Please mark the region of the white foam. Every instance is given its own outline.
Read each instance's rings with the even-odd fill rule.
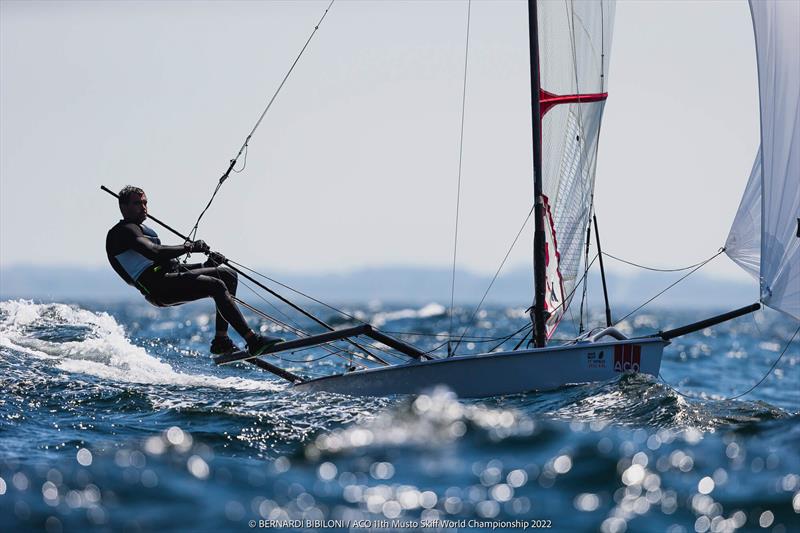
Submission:
[[[112,381],[130,383],[157,385],[175,385],[193,387],[210,387],[243,390],[279,390],[284,388],[268,380],[253,380],[234,377],[221,378],[202,374],[187,374],[175,371],[170,365],[147,353],[145,349],[131,343],[125,336],[123,327],[107,312],[96,313],[77,307],[58,303],[50,304],[38,304],[24,300],[0,302],[0,345],[36,357],[56,358],[56,367],[66,372],[87,374]],[[46,324],[56,327],[60,325],[86,326],[92,329],[85,340],[66,342],[51,342],[26,336],[23,327],[38,324]]]
[[[442,315],[446,313],[446,308],[440,304],[434,302],[428,304],[422,308],[418,312],[418,318],[427,318]]]
[[[418,310],[412,309],[403,309],[395,311],[377,312],[372,318],[371,323],[376,326],[380,326],[384,325],[388,322],[405,319],[418,318],[429,318],[442,315],[446,313],[446,308],[440,304],[434,302],[426,305]]]

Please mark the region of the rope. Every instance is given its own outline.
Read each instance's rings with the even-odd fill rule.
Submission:
[[[448,340],[434,347],[427,351],[423,352],[425,355],[429,355],[433,353],[443,347],[449,344],[450,340]]]
[[[317,31],[331,8],[335,0],[331,0],[328,6],[319,20],[292,64],[265,108],[261,114],[236,155],[231,161],[227,170],[220,179],[209,201],[198,217],[192,229],[189,233],[190,240],[194,240],[198,230],[199,224],[202,218],[211,205],[216,195],[234,167],[238,159],[247,148],[250,140],[274,102],[276,98],[286,82]],[[244,165],[240,170],[235,172],[240,172],[244,169]]]
[[[291,359],[279,354],[275,357],[283,361],[289,363],[299,364],[303,364],[317,362],[321,360],[326,359],[330,357],[336,353],[329,353],[315,358],[310,359],[298,360]]]
[[[248,147],[245,147],[244,155],[244,159],[242,165],[242,167],[238,170],[232,167],[232,171],[235,173],[241,173],[246,168],[247,158],[248,153],[249,149]]]
[[[614,322],[614,326],[625,320],[673,287],[698,270],[706,264],[717,257],[725,251],[723,247],[718,252],[706,260],[699,263],[689,272],[674,282],[623,317]]]
[[[719,400],[720,401],[728,401],[738,399],[750,393],[762,384],[774,370],[799,332],[800,332],[800,326],[798,326],[791,338],[789,340],[781,353],[761,379],[751,387],[745,391],[739,394]],[[673,390],[679,395],[685,398],[690,399],[695,398],[694,397],[681,392],[664,380],[659,372],[659,379]]]
[[[532,323],[528,326],[530,329],[524,336],[515,346],[511,351],[515,351],[520,348],[525,341],[528,337],[533,331],[533,325]]]
[[[611,258],[623,263],[643,269],[651,271],[660,272],[678,272],[688,270],[702,265],[709,260],[707,260],[691,265],[685,267],[668,269],[664,269],[646,266],[635,263],[615,256],[606,252],[603,252],[603,255]],[[719,253],[726,251],[723,247]]]
[[[489,350],[489,352],[493,352],[493,351],[501,346],[506,342],[528,328],[532,328],[532,323],[528,323],[511,334],[503,338],[500,343],[496,344],[494,347]],[[517,346],[524,342],[528,335],[527,332],[520,341],[520,342]]]
[[[187,242],[195,239],[199,226],[200,221],[204,215],[211,205],[223,183],[223,179],[220,179],[215,188],[210,199],[198,217],[191,231],[189,232]],[[184,261],[188,260],[188,252],[186,258]]]
[[[454,302],[456,263],[457,255],[458,234],[460,210],[460,199],[462,175],[463,146],[465,115],[465,110],[468,64],[469,40],[471,11],[471,0],[468,3],[466,36],[463,85],[462,92],[462,101],[459,148],[456,209],[453,252],[453,260],[451,278],[451,299],[449,311],[449,323],[448,336],[452,338]],[[448,356],[451,352],[448,343]]]
[[[532,206],[518,232],[505,255],[480,301],[472,313],[468,323],[458,341],[451,354],[455,352],[458,347],[471,327],[471,324],[475,316],[479,310],[492,287],[510,254],[531,217],[534,211],[534,207]]]

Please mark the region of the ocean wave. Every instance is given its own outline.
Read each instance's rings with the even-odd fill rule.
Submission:
[[[53,359],[56,367],[64,372],[91,375],[108,381],[152,385],[169,385],[193,387],[207,387],[253,391],[275,391],[284,388],[269,380],[255,380],[235,377],[222,378],[200,374],[189,374],[177,371],[169,364],[150,354],[142,347],[132,343],[126,335],[123,327],[108,313],[88,311],[77,306],[60,303],[39,304],[24,300],[0,301],[0,347],[31,357]],[[71,334],[54,337],[54,331],[67,331]]]
[[[779,408],[761,401],[737,401],[682,394],[656,378],[640,374],[629,374],[608,382],[587,384],[566,389],[560,394],[549,394],[542,413],[553,418],[568,420],[589,421],[602,420],[624,426],[647,427],[677,429],[694,428],[706,431],[732,425],[752,423],[791,416]]]

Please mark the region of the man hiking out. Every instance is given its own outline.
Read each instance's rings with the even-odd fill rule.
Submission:
[[[229,324],[246,340],[248,352],[256,356],[283,339],[256,334],[248,325],[234,300],[237,284],[237,273],[221,264],[225,262],[224,256],[211,250],[203,240],[185,242],[183,245],[163,246],[155,232],[143,224],[147,216],[147,198],[145,192],[137,187],[127,186],[119,192],[119,205],[123,218],[109,230],[106,240],[106,250],[108,259],[116,273],[127,283],[140,291],[148,302],[161,307],[181,304],[207,297],[213,298],[216,305],[216,334],[211,344],[211,354],[228,354],[238,349],[227,333]],[[176,259],[182,255],[196,252],[209,254],[209,260],[203,264],[182,265]]]

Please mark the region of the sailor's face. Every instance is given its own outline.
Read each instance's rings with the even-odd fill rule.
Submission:
[[[122,212],[123,216],[126,220],[138,223],[142,223],[147,217],[147,198],[145,194],[140,195],[134,194],[129,198],[128,204],[122,204]]]

